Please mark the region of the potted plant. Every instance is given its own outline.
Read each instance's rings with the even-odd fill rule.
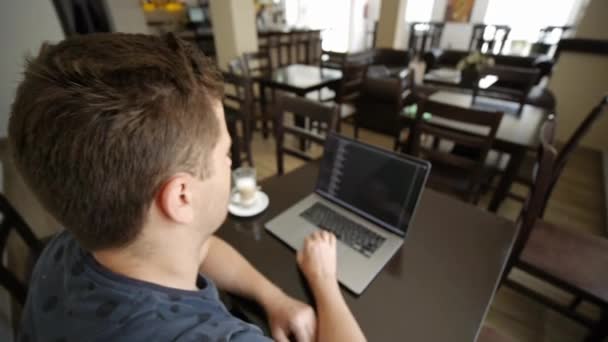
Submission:
[[[478,80],[479,78],[479,73],[485,68],[494,65],[494,58],[484,55],[480,51],[475,51],[459,61],[457,65],[457,69],[461,71],[461,79],[460,84],[471,88]]]

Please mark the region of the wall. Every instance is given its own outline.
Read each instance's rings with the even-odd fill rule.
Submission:
[[[405,48],[405,33],[404,29],[405,25],[405,9],[407,0],[382,0],[381,2],[377,36],[377,47],[394,48]]]
[[[367,38],[366,31],[368,30],[366,18],[364,16],[364,9],[366,4],[366,0],[351,0],[351,9],[349,26],[350,30],[348,52],[354,52],[361,51],[367,48],[368,46],[366,42]],[[369,15],[369,7],[368,9],[368,17]]]
[[[473,25],[479,23],[483,23],[489,0],[476,0],[472,10],[470,19],[468,23],[455,23],[447,22],[444,28],[442,38],[439,47],[462,50],[467,50],[472,32]],[[435,0],[432,17],[431,21],[443,21],[444,19],[447,2],[447,0]]]
[[[144,13],[139,0],[106,0],[106,6],[113,30],[114,32],[135,33],[140,33],[149,34],[150,32],[145,19]]]
[[[0,61],[0,136],[4,137],[7,133],[8,116],[16,88],[21,78],[21,73],[23,68],[24,56],[29,53],[36,54],[42,42],[48,41],[56,42],[63,39],[63,32],[51,1],[29,0],[13,1],[0,12],[0,34],[2,45],[2,54]]]
[[[217,59],[218,65],[225,70],[230,60],[244,52],[252,52],[257,51],[258,47],[257,36],[257,30],[255,20],[255,10],[253,1],[227,0],[210,0],[210,9],[213,25],[213,33],[215,38],[215,45],[217,53]]]
[[[550,89],[554,92],[557,100],[557,139],[561,141],[567,140],[583,118],[599,100],[603,96],[608,94],[608,56],[568,52],[563,52],[560,56],[549,84]],[[579,23],[575,38],[608,39],[608,22],[605,18],[605,14],[608,13],[608,0],[591,0],[588,5]],[[608,150],[608,119],[605,114],[583,140],[582,145],[591,148]]]
[[[21,79],[21,74],[24,63],[24,56],[28,54],[36,54],[42,42],[47,41],[55,42],[63,39],[63,32],[52,5],[51,1],[29,0],[22,0],[12,2],[4,7],[0,14],[0,40],[2,44],[2,55],[0,62],[0,137],[5,137],[7,133],[8,118],[17,85]],[[8,294],[0,288],[0,320],[10,320],[11,316],[8,301]],[[0,324],[0,341],[11,341],[10,329],[6,329],[6,322]],[[4,185],[2,190],[10,200],[15,201],[8,193],[9,189]],[[4,169],[0,181],[4,183],[9,176]],[[0,255],[0,260],[5,259]]]

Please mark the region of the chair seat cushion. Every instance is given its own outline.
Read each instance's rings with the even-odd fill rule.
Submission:
[[[530,237],[521,254],[520,261],[523,265],[550,275],[603,301],[608,303],[608,239],[590,234],[580,233],[559,227],[539,219],[531,232]]]

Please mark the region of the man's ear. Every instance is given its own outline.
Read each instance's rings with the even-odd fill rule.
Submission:
[[[185,173],[181,173],[173,176],[166,181],[161,187],[156,196],[156,201],[159,208],[164,215],[169,219],[177,223],[186,224],[191,223],[194,218],[194,214],[195,210],[193,202],[194,200],[193,194],[194,178],[190,175]]]

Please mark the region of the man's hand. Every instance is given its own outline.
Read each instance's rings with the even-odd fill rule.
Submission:
[[[313,290],[320,288],[325,289],[328,287],[338,289],[337,280],[336,236],[326,231],[316,231],[305,240],[303,248],[298,252],[297,259],[299,266],[306,277]]]
[[[289,336],[294,336],[298,342],[316,341],[316,316],[314,310],[308,305],[294,299],[282,293],[279,297],[274,299],[271,305],[266,307],[268,317],[271,330],[272,336],[277,342],[289,342]]]

